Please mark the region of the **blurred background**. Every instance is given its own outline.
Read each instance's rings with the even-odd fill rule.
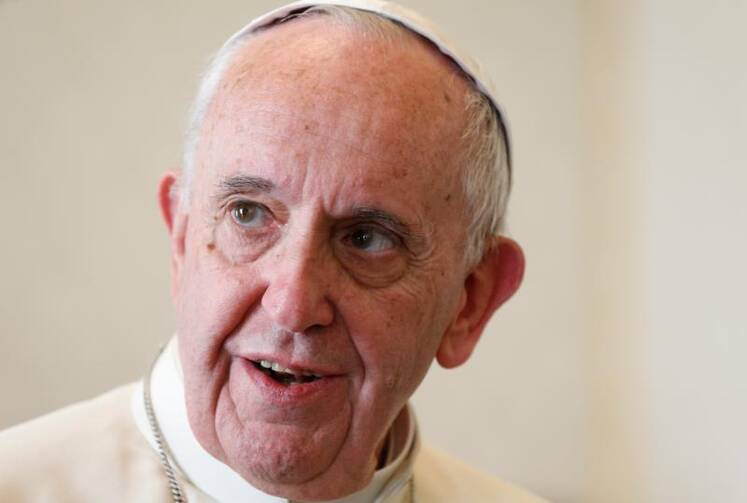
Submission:
[[[510,234],[524,246],[529,265],[523,289],[492,321],[472,360],[458,370],[433,369],[415,398],[420,424],[427,440],[493,474],[525,486],[556,502],[747,502],[747,112],[747,0],[676,1],[546,0],[401,0],[431,18],[488,68],[508,113],[513,132],[516,182],[510,210]],[[178,167],[187,108],[208,55],[249,19],[279,4],[273,1],[0,0],[0,429],[141,377],[159,346],[174,330],[168,283],[168,243],[156,206],[156,184],[163,170]]]

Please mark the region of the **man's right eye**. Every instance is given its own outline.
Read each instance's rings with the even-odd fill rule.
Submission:
[[[268,218],[267,209],[263,206],[259,204],[247,201],[242,201],[235,204],[231,210],[231,214],[234,221],[241,226],[247,228],[258,228],[265,224],[266,219]]]

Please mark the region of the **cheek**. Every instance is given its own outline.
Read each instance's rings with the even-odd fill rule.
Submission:
[[[433,299],[432,295],[399,285],[397,289],[389,289],[371,294],[363,307],[358,301],[358,316],[349,328],[358,352],[361,356],[366,370],[366,378],[369,383],[375,383],[386,395],[407,397],[412,393],[424,376],[435,354],[443,330],[434,323],[436,304],[425,299]],[[356,334],[369,334],[365,338]]]
[[[245,268],[241,271],[224,263],[217,255],[217,250],[208,241],[186,259],[176,301],[177,323],[180,357],[184,370],[186,400],[190,423],[201,444],[218,459],[222,459],[222,449],[215,433],[215,405],[227,382],[230,359],[223,349],[224,342],[243,321],[248,311],[252,309],[257,289],[250,279],[253,275]]]
[[[409,375],[414,382],[406,382],[408,393],[412,393],[425,375],[435,356],[443,336],[448,329],[456,313],[459,289],[454,281],[450,281],[447,275],[431,270],[427,278],[413,278],[402,285],[402,290],[392,305],[397,307],[388,318],[392,335],[399,335],[391,338],[390,353],[397,352],[389,357],[403,368],[402,375]]]
[[[249,266],[240,268],[229,264],[222,258],[212,242],[207,242],[186,259],[177,297],[177,329],[181,343],[188,352],[185,356],[197,361],[203,366],[214,364],[220,353],[223,342],[243,321],[255,304],[260,288],[250,280],[256,276]]]

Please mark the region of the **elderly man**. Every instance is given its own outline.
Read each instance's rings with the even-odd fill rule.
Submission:
[[[501,115],[473,65],[459,56],[420,17],[393,4],[360,0],[342,6],[296,3],[257,19],[227,42],[208,70],[197,98],[181,173],[166,173],[159,188],[160,204],[172,245],[172,292],[177,314],[176,335],[143,381],[7,431],[0,438],[0,501],[167,501],[274,502],[285,501],[392,502],[536,502],[536,497],[471,469],[421,444],[409,400],[435,358],[444,368],[460,365],[469,358],[491,314],[519,288],[524,260],[518,244],[499,235],[509,184],[507,141]]]

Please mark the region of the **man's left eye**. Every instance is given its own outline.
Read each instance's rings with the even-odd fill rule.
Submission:
[[[368,252],[378,252],[387,250],[393,248],[396,244],[394,239],[387,234],[374,228],[368,227],[363,227],[354,230],[349,236],[350,244],[357,249]]]
[[[231,210],[232,217],[235,222],[245,228],[255,228],[263,225],[267,217],[267,211],[262,205],[247,201],[243,201],[236,204]]]

